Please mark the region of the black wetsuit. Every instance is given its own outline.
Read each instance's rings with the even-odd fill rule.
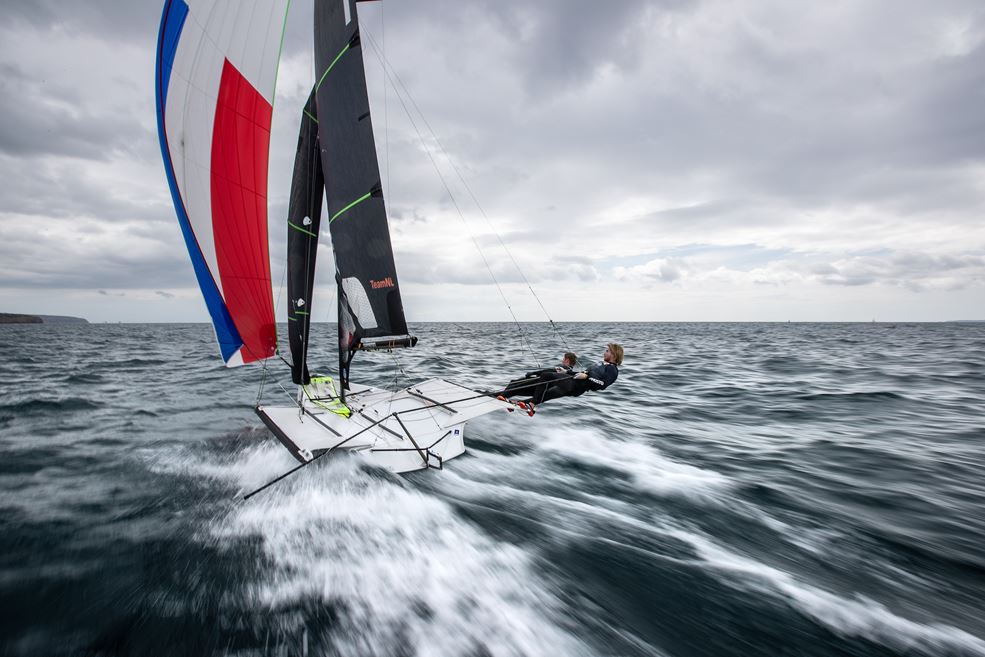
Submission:
[[[590,390],[595,391],[603,390],[610,386],[618,377],[618,368],[613,364],[604,362],[591,367],[586,371],[587,379],[575,379],[570,371],[563,374],[553,373],[541,378],[546,382],[546,385],[536,386],[531,396],[531,400],[535,405],[549,400],[567,396],[579,396]]]
[[[618,374],[618,370],[617,366],[611,363],[604,362],[593,366],[586,371],[588,377],[585,381],[587,382],[589,390],[596,391],[604,390],[616,381]]]
[[[528,396],[535,398],[543,395],[552,380],[562,377],[569,377],[573,374],[571,368],[560,365],[556,368],[548,368],[526,373],[524,377],[510,381],[506,388],[496,394],[508,397],[519,396]]]

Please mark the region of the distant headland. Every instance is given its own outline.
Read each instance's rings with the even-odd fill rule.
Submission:
[[[88,320],[82,318],[67,316],[13,314],[9,313],[0,313],[0,324],[89,324]]]

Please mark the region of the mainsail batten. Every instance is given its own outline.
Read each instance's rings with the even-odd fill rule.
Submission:
[[[288,0],[259,0],[247,4],[233,0],[167,0],[162,18],[157,57],[157,114],[162,153],[178,219],[224,360],[230,366],[271,357],[277,349],[267,241],[267,171],[270,125],[280,43]]]

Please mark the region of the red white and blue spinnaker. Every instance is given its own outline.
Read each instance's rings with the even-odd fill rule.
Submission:
[[[158,129],[165,167],[178,219],[215,331],[223,360],[231,367],[271,357],[277,348],[267,237],[267,188],[269,143],[273,101],[288,0],[267,0],[245,3],[234,0],[166,0],[161,23],[156,66],[156,92]]]

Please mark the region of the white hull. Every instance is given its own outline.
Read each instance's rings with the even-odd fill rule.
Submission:
[[[343,450],[358,453],[374,464],[398,474],[427,468],[441,468],[444,462],[464,453],[465,424],[469,420],[492,411],[511,408],[509,404],[439,379],[434,379],[394,392],[351,383],[345,400],[353,413],[347,418],[304,399],[301,406],[258,406],[256,411],[265,424],[299,461],[305,462],[327,451]]]

